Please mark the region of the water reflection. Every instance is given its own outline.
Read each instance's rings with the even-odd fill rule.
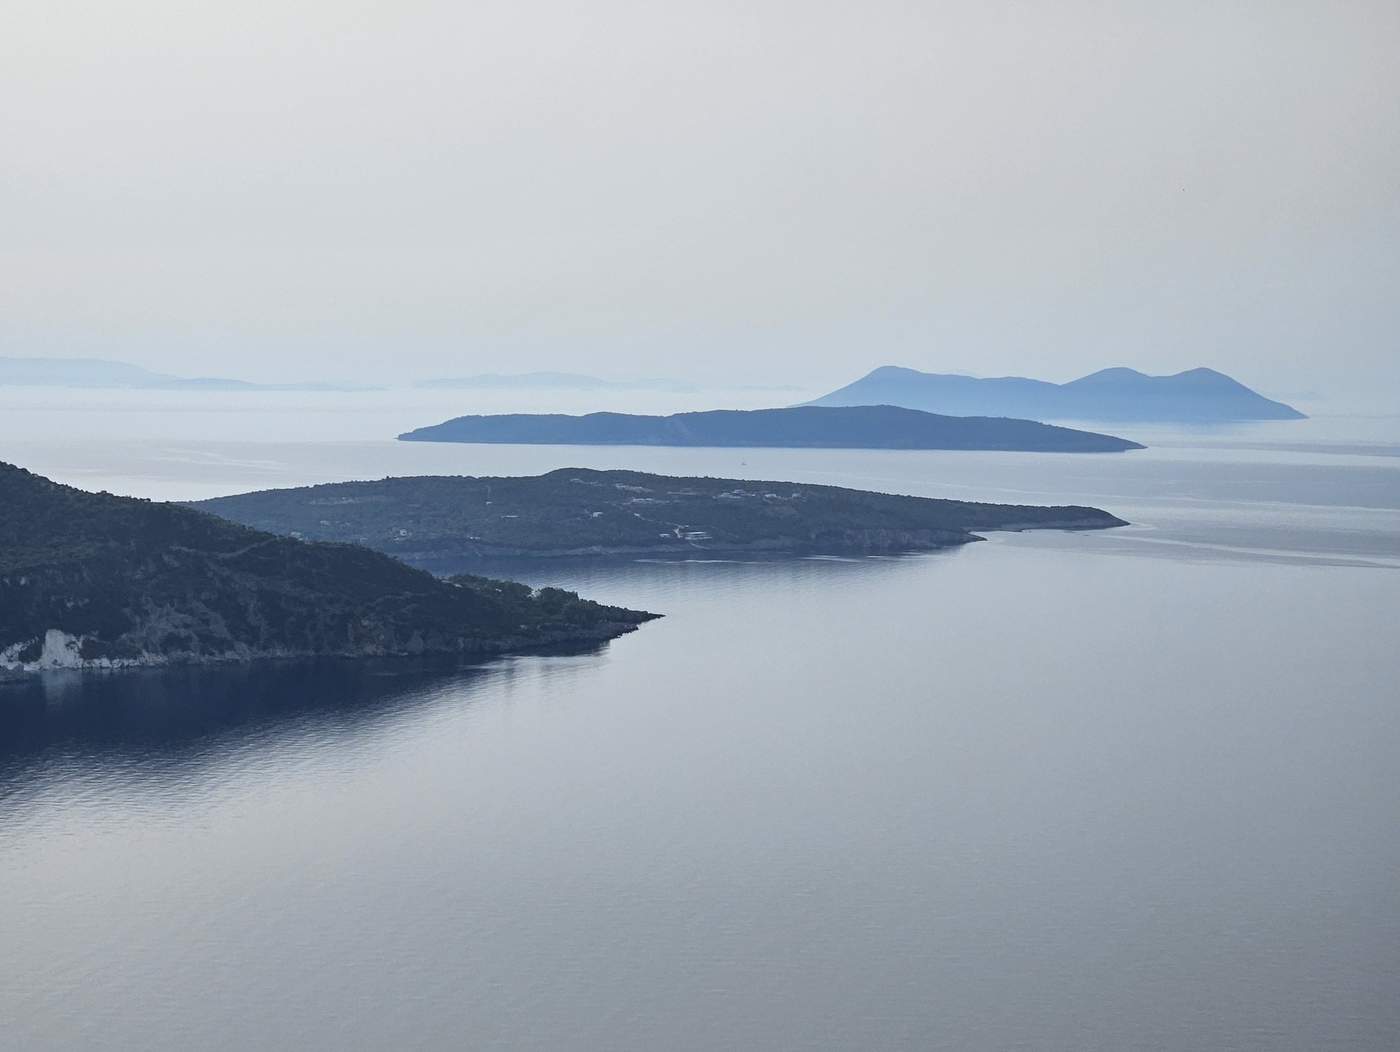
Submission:
[[[473,691],[489,680],[509,679],[519,671],[518,658],[472,663],[440,659],[411,659],[295,661],[98,673],[52,672],[0,686],[0,799],[20,786],[39,768],[63,761],[147,771],[153,766],[203,764],[254,741],[325,738],[360,733],[388,720],[403,718],[446,697]],[[585,657],[601,654],[607,643],[537,652],[534,656]]]

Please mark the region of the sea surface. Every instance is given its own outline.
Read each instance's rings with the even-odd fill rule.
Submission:
[[[998,534],[955,551],[890,559],[527,565],[497,569],[667,616],[592,652],[512,657],[477,665],[330,662],[88,676],[60,673],[0,691],[0,1045],[21,1049],[666,1049],[1385,1050],[1400,1047],[1400,418],[1342,418],[1208,430],[1118,429],[1150,449],[1107,455],[469,446],[393,442],[396,432],[464,412],[526,406],[469,403],[462,392],[218,394],[0,391],[0,457],[68,483],[158,499],[184,499],[309,482],[427,473],[516,474],[583,465],[832,484],[974,500],[1095,504],[1133,523],[1108,532]],[[744,391],[725,404],[760,405],[773,396]]]

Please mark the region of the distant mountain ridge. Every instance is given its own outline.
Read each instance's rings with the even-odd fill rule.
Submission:
[[[628,380],[607,379],[591,375],[560,372],[541,371],[515,374],[488,373],[457,377],[443,377],[416,381],[413,386],[426,389],[545,390],[642,390],[678,393],[692,393],[699,390],[698,386],[690,382],[668,378],[644,378]]]
[[[514,374],[486,373],[455,377],[440,377],[416,381],[412,386],[423,389],[470,390],[565,390],[588,391],[654,391],[681,394],[691,394],[708,390],[793,392],[802,388],[791,384],[705,384],[669,377],[613,379],[586,374],[546,371]]]
[[[49,387],[102,390],[123,389],[158,390],[296,391],[331,391],[364,390],[368,388],[319,382],[266,384],[220,377],[186,377],[156,372],[127,362],[93,358],[0,357],[0,386]]]
[[[1168,376],[1151,376],[1127,367],[1108,368],[1064,384],[1020,377],[981,378],[963,375],[927,373],[896,366],[882,366],[849,385],[806,404],[820,406],[891,405],[959,416],[1000,416],[1041,419],[1118,422],[1209,423],[1243,421],[1305,419],[1304,414],[1283,403],[1270,400],[1228,376],[1204,367]]]
[[[601,413],[582,416],[520,414],[464,416],[399,435],[400,440],[500,444],[617,445],[721,447],[921,449],[1071,452],[1115,452],[1142,448],[1139,444],[1117,437],[1022,420],[941,416],[910,409],[884,405],[843,407],[797,407],[755,410],[720,410],[659,416]]]

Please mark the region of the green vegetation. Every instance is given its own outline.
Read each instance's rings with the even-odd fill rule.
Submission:
[[[628,632],[654,615],[588,602],[571,593],[475,578],[442,580],[373,551],[352,545],[311,543],[275,536],[184,507],[80,491],[0,463],[0,667],[45,664],[90,665],[241,659],[262,656],[488,653],[546,645],[593,642]]]
[[[198,507],[259,529],[311,539],[358,543],[414,561],[593,555],[730,553],[845,554],[930,550],[976,541],[975,529],[1091,529],[1123,525],[1116,517],[1094,508],[995,505],[875,493],[821,485],[662,476],[637,472],[562,469],[534,477],[410,477],[257,492],[199,502]]]

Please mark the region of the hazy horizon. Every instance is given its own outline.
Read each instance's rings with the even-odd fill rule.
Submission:
[[[266,5],[10,0],[0,47],[0,915],[4,1046],[33,1050],[658,1049],[1357,1052],[1400,1048],[1400,647],[1400,2],[1059,0],[641,3],[634,0],[284,0]],[[1118,367],[1160,378],[1212,368],[1264,397],[1207,374],[1158,383],[1115,374],[1067,387],[869,374],[880,367],[1063,384]]]
[[[517,369],[504,368],[473,373],[466,372],[437,376],[420,376],[415,372],[381,373],[374,379],[337,385],[337,376],[299,379],[293,374],[280,374],[274,382],[251,384],[260,390],[325,390],[351,392],[431,387],[467,391],[485,387],[569,386],[574,382],[585,382],[578,390],[610,388],[623,389],[669,388],[679,393],[742,391],[782,393],[806,391],[802,383],[750,384],[735,376],[730,383],[696,381],[684,375],[632,375],[599,370],[593,371]],[[130,360],[97,356],[29,356],[0,354],[0,366],[21,366],[19,373],[12,376],[0,368],[0,388],[43,387],[52,379],[54,386],[86,390],[153,390],[192,391],[202,389],[193,385],[213,381],[248,382],[247,377],[234,372],[238,362],[229,362],[230,370],[217,375],[164,372]],[[1019,379],[1019,375],[978,373],[964,370],[949,370],[940,374],[975,379]],[[134,386],[136,381],[145,378],[192,384],[163,388]],[[854,381],[888,368],[908,368],[897,363],[886,361],[850,378]],[[1139,372],[1159,379],[1212,367],[1203,363],[1170,373]],[[1122,367],[1112,363],[1068,379],[1072,380]],[[40,375],[28,374],[24,367],[48,364]],[[926,375],[939,374],[934,370],[919,370]],[[70,367],[68,374],[57,366]]]
[[[422,4],[391,9],[313,0],[223,14],[150,0],[109,8],[22,1],[12,6],[0,51],[7,164],[0,355],[105,358],[181,375],[363,383],[494,372],[569,371],[612,377],[671,376],[704,384],[787,384],[828,391],[886,363],[931,371],[1069,379],[1114,364],[1159,374],[1210,365],[1273,397],[1375,405],[1399,382],[1400,171],[1400,9],[1393,5],[993,5],[881,3],[854,9],[771,3],[679,10],[610,3]]]

